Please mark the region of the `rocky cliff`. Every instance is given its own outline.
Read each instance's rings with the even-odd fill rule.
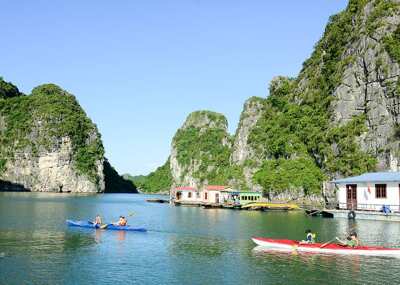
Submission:
[[[221,114],[208,111],[198,111],[190,114],[187,118],[182,127],[178,130],[173,139],[171,148],[170,165],[173,183],[177,185],[189,185],[194,186],[204,184],[208,184],[223,183],[229,180],[229,171],[232,141],[227,129],[227,119]]]
[[[0,78],[0,182],[1,190],[21,190],[55,192],[105,192],[104,163],[104,150],[99,132],[97,128],[84,112],[73,95],[53,84],[44,84],[33,89],[31,95],[25,95],[19,92],[18,88]]]
[[[364,115],[367,129],[359,138],[361,149],[374,155],[378,159],[377,169],[397,171],[399,166],[399,144],[396,132],[399,120],[399,103],[400,93],[398,87],[400,74],[398,53],[400,46],[400,11],[398,1],[370,1],[354,17],[356,21],[353,28],[359,36],[347,44],[342,55],[342,61],[349,62],[343,66],[342,77],[332,94],[334,98],[332,102],[332,124],[342,125],[347,124],[354,116]]]
[[[241,182],[247,187],[244,188],[255,190],[261,190],[259,185],[253,183],[253,176],[258,167],[260,166],[263,160],[257,151],[249,143],[251,132],[256,126],[264,111],[265,105],[265,99],[257,97],[251,97],[245,102],[243,111],[240,117],[239,125],[235,134],[231,161],[234,165],[238,165],[241,169],[243,174],[243,178]]]
[[[171,155],[171,170],[174,184],[188,184],[197,185],[211,182],[206,179],[198,179],[216,171],[221,172],[231,169],[236,169],[218,182],[223,184],[236,183],[253,190],[262,189],[269,195],[279,195],[296,192],[302,195],[320,195],[323,188],[327,197],[333,194],[322,184],[334,178],[376,170],[398,170],[400,157],[399,147],[400,131],[399,118],[400,76],[400,0],[350,0],[346,10],[331,17],[321,39],[316,45],[311,57],[304,62],[302,69],[297,78],[277,77],[271,81],[268,98],[250,98],[245,104],[239,124],[231,145],[226,132],[217,140],[213,142],[214,147],[223,148],[227,151],[212,152],[203,150],[189,152],[185,150],[198,144],[198,139],[191,141],[185,140],[185,144],[178,148],[181,139],[179,135],[174,138]],[[197,131],[204,136],[200,139],[207,141],[207,130],[211,129],[206,124]],[[221,153],[226,154],[222,162],[211,164]],[[179,155],[184,155],[186,163],[179,162]],[[205,158],[199,161],[198,155],[206,152]],[[228,152],[230,155],[229,164],[226,164]]]

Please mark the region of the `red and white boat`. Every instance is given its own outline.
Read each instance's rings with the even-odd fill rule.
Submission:
[[[386,256],[395,256],[400,257],[400,248],[389,248],[374,246],[365,246],[349,247],[336,244],[332,243],[328,244],[317,243],[309,244],[300,243],[299,241],[283,239],[276,239],[257,237],[253,237],[252,239],[255,243],[263,248],[270,250],[290,251],[294,251],[314,253],[341,254],[363,255]]]

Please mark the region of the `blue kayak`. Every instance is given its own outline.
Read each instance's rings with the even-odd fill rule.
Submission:
[[[94,229],[98,229],[101,227],[99,226],[87,221],[79,221],[67,220],[66,222],[68,226],[77,227],[90,228]],[[113,230],[128,231],[145,232],[148,231],[144,228],[137,228],[130,226],[118,226],[110,224],[107,224],[109,225],[105,228],[103,229],[108,230]]]

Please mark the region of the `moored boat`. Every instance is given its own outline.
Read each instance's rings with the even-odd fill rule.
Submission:
[[[66,222],[68,226],[75,227],[89,228],[96,229],[100,229],[100,226],[87,221],[79,221],[67,220]],[[111,230],[128,231],[145,232],[148,231],[144,228],[138,228],[130,226],[117,226],[112,224],[108,224],[106,228],[103,229],[107,230]]]
[[[169,200],[163,199],[146,199],[147,202],[154,203],[169,203]]]
[[[337,244],[332,243],[326,244],[318,243],[308,244],[300,243],[299,241],[283,239],[276,239],[257,237],[253,237],[252,239],[255,243],[263,248],[271,250],[281,250],[305,252],[316,253],[339,254],[365,255],[386,256],[393,256],[400,257],[400,248],[388,248],[376,246],[365,246],[349,247]]]
[[[299,206],[295,204],[283,203],[278,203],[260,202],[253,202],[242,206],[242,209],[251,209],[258,210],[256,209],[267,210],[287,210],[285,211],[291,210],[295,210],[299,209]]]

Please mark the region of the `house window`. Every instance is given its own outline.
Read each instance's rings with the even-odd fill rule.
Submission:
[[[376,198],[387,198],[387,195],[386,184],[376,184],[375,186]]]
[[[205,193],[204,195],[204,199],[207,200],[208,198],[208,193]]]
[[[188,192],[188,198],[191,198],[192,196],[192,192]]]

